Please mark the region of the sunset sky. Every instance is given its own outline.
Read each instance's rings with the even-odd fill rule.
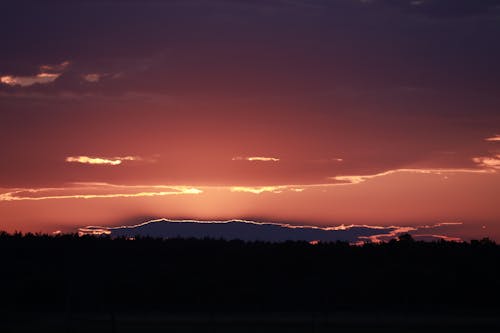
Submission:
[[[41,232],[72,231],[87,225],[111,226],[136,224],[156,218],[207,220],[241,219],[297,225],[326,226],[352,225],[421,227],[451,223],[445,229],[428,231],[437,236],[465,239],[490,237],[500,242],[500,0],[147,0],[122,0],[26,1],[1,1],[0,44],[0,230]]]

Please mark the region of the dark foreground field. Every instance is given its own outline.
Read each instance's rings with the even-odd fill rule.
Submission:
[[[301,242],[279,243],[248,243],[222,240],[140,239],[133,240],[83,237],[72,235],[56,237],[0,234],[0,281],[2,288],[0,300],[0,332],[322,332],[500,332],[500,247],[487,240],[465,243],[430,243],[416,242],[407,237],[384,244],[357,247],[342,243],[312,245]]]
[[[495,314],[485,315],[431,315],[372,313],[342,313],[328,314],[310,313],[226,314],[162,314],[158,313],[140,314],[119,314],[111,315],[82,313],[76,314],[69,320],[62,314],[53,314],[41,313],[36,315],[31,314],[28,321],[20,314],[8,318],[2,326],[2,332],[38,332],[42,333],[85,332],[157,333],[162,332],[195,333],[248,333],[252,332],[273,333],[319,333],[324,332],[359,333],[363,332],[378,333],[438,333],[449,332],[458,333],[489,332],[496,333],[500,331],[500,319]]]

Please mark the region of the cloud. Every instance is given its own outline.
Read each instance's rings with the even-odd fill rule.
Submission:
[[[92,73],[90,74],[86,74],[82,76],[84,80],[88,82],[93,83],[99,82],[100,78],[101,80],[102,75],[97,73]]]
[[[265,192],[276,193],[280,193],[287,189],[289,187],[287,186],[270,186],[252,187],[238,186],[234,186],[230,188],[231,193],[232,192],[243,192],[256,194],[260,194]]]
[[[234,186],[230,187],[230,192],[237,192],[257,194],[268,193],[281,193],[285,191],[298,192],[303,192],[306,188],[311,187],[328,186],[328,184],[320,184],[316,185],[306,185],[302,186],[298,185],[291,185],[269,186]]]
[[[56,80],[60,75],[60,74],[41,73],[34,76],[0,76],[0,82],[7,85],[11,86],[15,86],[17,85],[22,87],[26,87],[31,86],[35,84],[45,84],[50,83]]]
[[[4,193],[0,193],[0,201],[34,201],[64,199],[88,199],[111,198],[123,198],[146,197],[175,195],[194,194],[200,194],[204,192],[198,188],[187,186],[178,186],[156,185],[151,186],[143,185],[120,185],[104,183],[74,183],[67,187],[47,188],[22,188],[12,189]]]
[[[61,62],[63,63],[52,65],[44,65],[40,66],[40,71],[43,73],[61,73],[65,71],[69,66],[71,63],[68,61]]]
[[[459,173],[490,173],[495,171],[491,169],[491,165],[487,165],[486,163],[491,163],[490,161],[486,161],[485,165],[481,164],[479,165],[486,168],[482,169],[400,169],[390,170],[374,174],[368,175],[343,175],[331,177],[328,178],[340,182],[335,185],[344,185],[357,184],[362,183],[368,180],[393,174],[402,173],[427,174],[438,174],[436,175]],[[479,164],[474,158],[473,161]]]
[[[253,161],[262,162],[279,162],[280,160],[279,158],[273,157],[263,157],[259,156],[245,157],[241,157],[240,156],[232,158],[233,161],[248,161],[255,162]]]
[[[143,160],[139,157],[132,156],[116,157],[109,158],[107,157],[100,157],[78,156],[70,156],[65,159],[66,162],[73,163],[89,164],[96,165],[107,165],[116,166],[121,164],[125,161],[134,161]]]
[[[341,175],[327,178],[334,181],[333,183],[303,184],[278,185],[268,186],[232,186],[228,189],[232,192],[250,193],[255,194],[270,193],[279,194],[285,192],[302,192],[308,189],[327,188],[338,186],[353,185],[358,184],[377,178],[396,174],[405,173],[429,175],[439,175],[463,173],[470,173],[477,174],[492,173],[497,172],[494,170],[500,168],[500,159],[485,158],[481,158],[475,162],[484,168],[480,169],[396,169],[368,175]],[[500,154],[496,156],[499,158]]]
[[[500,134],[499,134],[495,135],[496,136],[486,138],[485,141],[494,142],[500,142]]]
[[[487,156],[477,157],[473,158],[473,161],[480,166],[487,169],[494,170],[500,170],[500,154],[497,154],[493,156]]]
[[[68,61],[62,62],[64,63],[53,65],[43,65],[39,67],[39,73],[35,75],[31,76],[18,76],[8,75],[0,77],[0,82],[7,85],[12,86],[17,86],[26,87],[31,86],[35,84],[46,84],[54,82],[66,69],[70,64]]]
[[[450,237],[445,235],[427,234],[418,234],[419,231],[424,230],[429,230],[452,226],[460,226],[463,224],[460,222],[443,222],[432,225],[410,226],[395,227],[388,233],[385,232],[368,236],[359,236],[360,241],[359,243],[367,242],[374,243],[378,243],[386,241],[393,239],[402,234],[410,233],[412,236],[421,237],[425,237],[428,241],[428,239],[439,240],[439,239],[452,241],[462,241],[462,239],[457,237]]]
[[[210,238],[231,240],[236,239],[247,241],[264,241],[279,242],[291,240],[295,241],[320,242],[346,241],[355,244],[362,244],[368,242],[381,242],[393,239],[404,233],[415,233],[416,236],[428,239],[437,240],[441,239],[448,240],[461,241],[461,238],[438,234],[441,228],[448,228],[462,225],[462,223],[438,223],[433,225],[413,226],[380,226],[358,225],[341,225],[329,227],[322,227],[302,225],[293,225],[285,223],[265,222],[259,222],[239,219],[220,221],[182,220],[154,219],[136,225],[111,227],[95,226],[82,227],[78,230],[80,235],[110,235],[114,237],[121,237],[132,238],[138,236],[146,236],[164,238],[182,237],[187,238]]]
[[[446,241],[457,242],[462,242],[463,240],[459,237],[450,236],[434,234],[414,234],[412,235],[416,240],[429,241],[442,240]]]

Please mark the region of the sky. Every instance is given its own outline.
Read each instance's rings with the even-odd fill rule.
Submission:
[[[233,219],[324,227],[360,225],[408,227],[450,224],[455,227],[435,231],[438,236],[464,239],[489,237],[500,241],[500,5],[500,0],[182,0],[122,0],[28,1],[1,1],[0,44],[0,228],[9,232],[69,232],[86,225],[115,226],[139,224],[152,219],[227,220]]]

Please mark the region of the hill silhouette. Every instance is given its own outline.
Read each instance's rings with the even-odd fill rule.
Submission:
[[[243,220],[213,221],[179,220],[155,219],[137,225],[113,227],[107,227],[91,226],[79,229],[80,234],[108,234],[113,237],[122,237],[129,238],[139,236],[143,237],[174,238],[192,238],[201,239],[208,238],[215,239],[270,242],[303,241],[309,241],[331,242],[342,241],[352,243],[367,241],[374,236],[378,238],[393,238],[408,228],[393,226],[373,226],[355,225],[331,227],[295,226],[283,223],[268,223]],[[413,227],[415,233],[420,229],[430,230],[452,225],[452,223],[438,224],[433,226]],[[425,235],[424,240],[437,240],[440,236],[432,235]]]

